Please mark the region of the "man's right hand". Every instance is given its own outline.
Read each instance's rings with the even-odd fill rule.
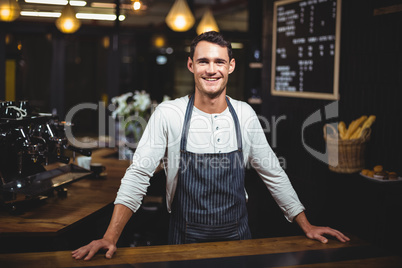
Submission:
[[[103,239],[95,240],[93,241],[89,244],[73,251],[71,256],[75,259],[80,259],[89,260],[100,250],[107,250],[105,257],[110,259],[113,255],[115,252],[117,248],[115,244],[104,238]]]
[[[111,221],[105,234],[102,239],[92,241],[91,243],[76,250],[72,252],[72,257],[76,259],[80,259],[89,260],[100,250],[106,250],[105,257],[111,259],[117,248],[116,245],[124,227],[132,215],[133,213],[129,208],[120,204],[115,205]]]

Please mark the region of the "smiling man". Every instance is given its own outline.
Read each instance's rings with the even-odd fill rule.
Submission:
[[[309,238],[326,243],[325,235],[331,235],[344,242],[350,239],[333,228],[313,226],[309,223],[304,212],[305,208],[300,202],[287,176],[269,145],[255,112],[247,103],[235,100],[225,95],[229,75],[235,70],[235,61],[232,55],[231,44],[216,32],[208,32],[198,36],[193,40],[187,66],[194,75],[195,89],[193,94],[160,104],[151,117],[133,158],[133,162],[127,170],[122,180],[115,202],[115,206],[111,221],[103,238],[95,241],[72,252],[72,258],[90,260],[99,249],[107,250],[106,257],[110,259],[116,250],[116,244],[126,224],[132,215],[140,206],[143,197],[146,193],[150,178],[163,160],[167,180],[166,189],[167,208],[170,213],[169,244],[197,243],[201,242],[251,239],[251,234],[249,228],[246,204],[247,196],[244,186],[245,175],[244,168],[249,162],[254,167],[288,220],[296,221]]]
[[[235,68],[235,60],[226,47],[219,44],[212,44],[206,41],[200,41],[195,48],[193,45],[191,48],[191,53],[187,65],[189,70],[194,74],[195,86],[195,106],[199,108],[202,106],[205,109],[212,110],[214,111],[206,111],[211,113],[216,112],[222,112],[226,106],[225,98],[222,98],[222,94],[225,96],[229,74],[233,72]]]

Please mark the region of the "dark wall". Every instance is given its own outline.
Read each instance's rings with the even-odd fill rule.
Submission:
[[[377,119],[372,128],[371,139],[368,144],[367,161],[367,168],[381,163],[386,169],[402,173],[401,158],[399,151],[401,147],[401,141],[399,137],[398,128],[402,118],[400,100],[402,96],[402,30],[402,12],[373,16],[374,9],[395,4],[399,1],[378,1],[351,0],[342,2],[342,15],[339,90],[340,94],[339,107],[339,118],[333,121],[343,121],[347,123],[363,115],[376,115]],[[287,164],[286,168],[287,172],[308,181],[320,180],[321,176],[325,175],[327,170],[326,164],[312,157],[303,146],[301,135],[303,122],[314,112],[322,109],[333,101],[272,96],[269,92],[270,88],[272,33],[272,21],[264,20],[264,67],[262,81],[264,92],[264,103],[261,107],[261,114],[269,119],[273,116],[277,117],[285,115],[287,119],[278,124],[277,131],[278,138],[275,150],[277,154],[286,158]],[[304,130],[307,145],[321,152],[325,151],[322,128],[326,121],[310,126]],[[265,18],[272,18],[272,2],[265,6]]]
[[[339,118],[335,118],[331,122],[343,121],[347,123],[363,115],[376,115],[377,119],[372,127],[371,140],[367,143],[366,162],[366,167],[371,168],[375,165],[382,164],[386,170],[402,174],[402,158],[399,151],[402,147],[399,131],[402,120],[402,109],[400,103],[402,95],[402,11],[379,15],[374,15],[374,10],[381,7],[386,7],[401,3],[400,1],[364,0],[343,0],[342,8],[339,92]],[[329,202],[329,198],[345,199],[341,192],[336,195],[330,195],[337,178],[355,178],[331,172],[326,164],[312,156],[303,145],[302,138],[302,129],[303,123],[310,115],[319,110],[324,118],[323,108],[333,101],[274,96],[270,95],[273,1],[266,1],[264,8],[263,31],[263,59],[262,92],[263,102],[259,112],[272,123],[272,117],[287,116],[277,126],[277,138],[275,142],[272,132],[267,135],[268,139],[277,155],[286,160],[285,168],[302,201],[305,205],[310,218],[314,223],[331,224],[324,215],[328,214],[328,204],[336,201]],[[323,137],[323,125],[328,122],[324,120],[311,125],[304,130],[305,142],[308,146],[320,152],[325,153],[325,145]],[[336,227],[349,229],[343,224],[348,220],[344,220]],[[362,194],[357,192],[348,194],[358,198]],[[339,217],[347,217],[351,216],[340,213]],[[347,184],[341,187],[348,188]]]

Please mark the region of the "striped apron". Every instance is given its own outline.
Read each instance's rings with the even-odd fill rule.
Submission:
[[[192,112],[194,104],[194,96],[192,95],[187,106],[180,146],[180,162],[177,186],[174,199],[173,198],[169,230],[169,244],[178,244],[219,241],[248,239],[252,237],[249,229],[244,186],[244,165],[242,149],[242,141],[239,122],[236,114],[227,97],[226,100],[235,125],[238,150],[228,153],[216,153],[198,154],[186,151],[186,147]]]

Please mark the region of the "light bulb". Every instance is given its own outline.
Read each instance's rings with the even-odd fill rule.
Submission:
[[[181,15],[178,15],[175,19],[174,24],[177,28],[181,28],[180,29],[185,27],[186,23],[185,17]]]
[[[11,10],[9,9],[2,9],[1,12],[1,17],[6,17],[10,16],[11,12]]]
[[[133,5],[133,9],[136,10],[140,10],[141,8],[141,2],[138,0],[134,2]]]
[[[71,29],[72,29],[74,25],[72,20],[70,19],[66,19],[63,24],[63,27],[66,29],[64,30],[71,31]]]

